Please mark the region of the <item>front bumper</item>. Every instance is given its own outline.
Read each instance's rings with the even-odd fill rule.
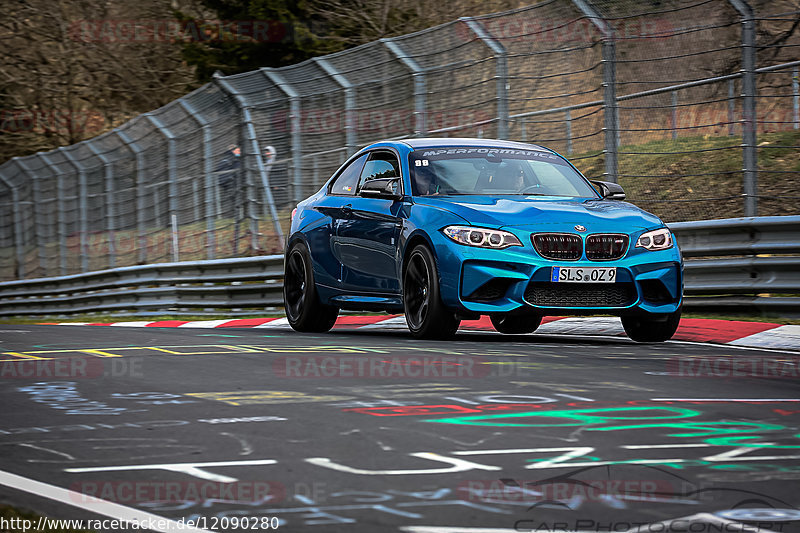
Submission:
[[[675,312],[681,306],[683,291],[683,266],[680,254],[676,247],[661,251],[648,251],[631,247],[622,259],[610,261],[563,261],[543,259],[533,248],[528,239],[522,247],[512,247],[502,250],[483,249],[454,243],[442,235],[434,244],[439,262],[442,298],[445,305],[463,312],[474,314],[487,314],[511,312],[532,312],[543,315],[566,315],[598,314],[629,315],[647,313],[667,314]],[[574,283],[550,282],[553,266],[570,267],[617,267],[616,283]]]

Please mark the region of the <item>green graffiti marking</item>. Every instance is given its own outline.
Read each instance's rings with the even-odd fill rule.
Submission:
[[[787,428],[785,426],[774,424],[743,422],[716,421],[714,422],[692,422],[670,423],[646,424],[592,428],[587,428],[587,431],[609,431],[666,428],[672,428],[682,430],[697,430],[693,433],[673,433],[665,436],[683,438],[746,433],[753,433],[761,431],[775,431]],[[721,437],[717,439],[707,439],[702,441],[711,444],[709,441],[736,439],[732,437]],[[752,437],[739,437],[743,438],[754,438]]]
[[[715,470],[749,472],[800,472],[800,465],[795,465],[787,466],[772,464],[717,464],[707,467]]]
[[[692,409],[673,407],[645,407],[631,407],[588,409],[561,410],[540,412],[534,411],[486,415],[475,415],[438,419],[428,419],[423,422],[482,426],[505,427],[568,427],[598,424],[603,424],[610,420],[660,420],[692,418],[702,413]],[[499,420],[503,420],[513,418],[552,418],[572,420],[575,422],[558,424],[546,423],[533,424],[529,423],[495,422]],[[598,413],[640,413],[648,411],[658,411],[667,412],[667,416],[613,416],[603,415]],[[607,430],[642,427],[663,427],[660,423],[632,426],[618,426]],[[601,428],[585,428],[589,431],[599,431]],[[663,426],[677,427],[675,424],[664,424]]]
[[[638,406],[630,407],[557,410],[470,415],[437,419],[427,419],[423,422],[476,426],[550,428],[583,426],[583,432],[598,432],[641,430],[667,430],[666,437],[675,438],[696,438],[705,445],[729,447],[733,450],[697,459],[635,459],[615,461],[603,461],[597,456],[566,457],[562,456],[532,459],[530,468],[546,468],[568,466],[586,466],[596,463],[609,465],[640,464],[658,465],[678,469],[701,466],[723,470],[737,465],[721,464],[717,461],[789,460],[800,458],[800,455],[786,456],[752,456],[745,449],[761,450],[800,449],[800,444],[775,444],[761,434],[791,429],[783,425],[759,422],[717,421],[700,422],[686,420],[703,415],[701,411],[676,407],[663,407]],[[793,434],[791,438],[800,439],[800,434]],[[523,422],[518,419],[529,419],[533,422]],[[636,423],[620,423],[620,421],[628,421]]]
[[[800,449],[800,445],[779,445],[771,443],[757,442],[744,442],[745,440],[750,441],[754,439],[762,439],[765,437],[759,436],[724,437],[703,440],[708,444],[722,446],[747,447],[758,448],[781,449]],[[765,426],[773,426],[772,430],[776,429],[787,429],[783,427],[773,424],[765,424]],[[800,438],[800,434],[791,435],[795,438]]]

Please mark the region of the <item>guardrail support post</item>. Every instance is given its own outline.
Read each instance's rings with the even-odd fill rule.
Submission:
[[[757,216],[758,190],[757,144],[756,85],[756,23],[754,13],[750,5],[745,0],[729,0],[730,4],[740,13],[742,27],[742,83],[743,111],[742,125],[743,147],[743,165],[744,179],[743,183],[744,203],[744,214],[748,217]]]
[[[136,197],[137,195],[136,210],[139,255],[138,264],[147,264],[147,232],[145,218],[146,194],[145,183],[143,151],[126,133],[120,130],[115,130],[115,132],[130,151],[135,155],[136,165]]]
[[[82,165],[78,163],[72,155],[62,147],[57,150],[62,153],[65,158],[78,172],[79,184],[78,201],[79,199],[79,235],[81,272],[87,272],[89,269],[88,260],[89,256],[88,237],[88,193],[87,180],[85,170]]]
[[[67,274],[67,258],[68,252],[66,238],[66,211],[64,201],[65,196],[64,177],[63,172],[58,169],[50,160],[47,154],[41,154],[41,159],[57,175],[56,191],[57,195],[57,230],[59,245],[59,271],[62,276]]]
[[[166,140],[168,149],[168,162],[169,198],[168,202],[169,208],[169,215],[167,218],[173,234],[171,241],[173,244],[173,261],[179,261],[179,240],[175,235],[178,213],[178,183],[176,159],[176,144],[175,140],[176,136],[156,117],[147,112],[144,116],[149,120]]]
[[[6,186],[10,190],[12,197],[14,228],[14,239],[15,243],[17,267],[14,273],[19,280],[25,278],[25,257],[23,235],[23,222],[18,188],[14,186],[0,173],[0,179]]]
[[[353,86],[327,59],[316,57],[311,59],[318,64],[343,90],[345,103],[345,138],[347,153],[348,156],[355,153],[357,146],[355,124],[356,119],[355,114],[355,91]]]
[[[302,119],[299,94],[278,72],[270,68],[261,68],[260,70],[267,78],[271,82],[287,96],[290,106],[291,140],[292,162],[292,176],[293,198],[295,203],[299,203],[303,198],[301,187],[302,169]],[[271,202],[272,198],[271,191],[267,191]]]
[[[508,97],[509,86],[508,71],[507,52],[504,46],[489,34],[481,23],[470,17],[462,17],[459,20],[464,22],[470,29],[491,51],[494,55],[496,63],[496,91],[498,124],[497,135],[499,139],[508,139],[509,114]]]
[[[206,255],[208,260],[215,259],[215,196],[216,184],[214,180],[213,169],[213,134],[210,122],[206,119],[185,99],[182,98],[178,100],[178,104],[185,109],[190,117],[200,125],[203,133],[203,165],[205,180],[205,207],[206,229]]]
[[[602,35],[602,63],[604,96],[603,100],[604,106],[605,154],[605,179],[614,183],[618,182],[618,148],[620,143],[619,120],[616,90],[616,58],[615,35],[613,28],[586,0],[572,0],[574,4],[592,23]]]
[[[392,54],[405,66],[411,71],[414,85],[414,113],[415,117],[414,136],[421,137],[427,134],[427,127],[426,104],[427,92],[425,74],[424,69],[393,40],[395,39],[385,38],[380,40]]]
[[[45,239],[42,229],[41,219],[45,212],[41,194],[41,177],[34,172],[30,170],[21,158],[13,158],[12,161],[16,162],[21,171],[29,178],[32,184],[34,203],[33,207],[34,219],[34,233],[36,241],[36,245],[39,264],[44,276],[47,276],[47,257],[45,245]]]

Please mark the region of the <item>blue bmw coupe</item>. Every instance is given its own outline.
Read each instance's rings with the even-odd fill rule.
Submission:
[[[287,317],[295,331],[322,332],[331,329],[340,310],[404,312],[411,335],[421,338],[445,338],[454,335],[461,320],[487,315],[499,333],[532,333],[547,315],[611,314],[620,316],[627,335],[638,342],[659,342],[671,338],[679,323],[683,291],[683,260],[670,231],[659,218],[623,201],[626,195],[617,184],[588,180],[561,155],[540,146],[515,142],[460,138],[418,138],[375,143],[354,154],[317,193],[298,204],[292,216],[285,257],[284,299]]]

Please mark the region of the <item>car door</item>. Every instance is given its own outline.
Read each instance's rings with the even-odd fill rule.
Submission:
[[[398,261],[398,245],[403,222],[403,201],[379,198],[367,198],[359,194],[354,198],[349,211],[339,222],[336,228],[336,237],[338,253],[342,264],[342,287],[346,292],[359,293],[400,294],[400,287]],[[392,177],[401,177],[398,157],[394,152],[386,150],[371,151],[361,173],[358,189],[359,193],[363,184],[372,179]],[[398,186],[402,188],[402,180]]]
[[[361,171],[369,155],[363,154],[342,169],[334,179],[326,192],[325,196],[317,201],[314,208],[323,215],[312,227],[307,228],[305,232],[314,267],[315,283],[336,288],[340,288],[342,279],[342,265],[340,260],[336,238],[336,228],[342,219],[349,215],[349,211],[357,192]]]

